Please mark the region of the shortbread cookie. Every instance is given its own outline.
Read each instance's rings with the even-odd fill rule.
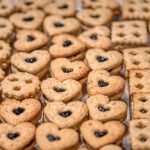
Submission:
[[[111,41],[109,37],[110,35],[110,33],[109,28],[102,26],[97,26],[99,27],[95,27],[91,29],[87,30],[83,32],[79,35],[79,39],[85,43],[88,49],[89,48],[101,48],[107,50],[109,49],[111,45]]]
[[[8,150],[12,149],[10,150],[27,149],[33,149],[33,142],[32,142],[34,139],[36,128],[33,124],[25,122],[20,124],[19,124],[15,126],[11,125],[7,123],[1,123],[0,126],[0,148],[3,150],[3,149]]]
[[[106,122],[112,120],[117,120],[121,121],[125,120],[127,113],[127,104],[123,101],[119,101],[121,100],[117,101],[117,100],[113,101],[109,101],[109,98],[107,96],[101,95],[94,95],[96,96],[92,96],[87,99],[87,105],[89,110],[89,114],[91,119],[98,120],[104,122]]]
[[[150,93],[142,93],[140,94],[134,94],[133,98],[132,99],[132,118],[135,119],[150,119],[150,113],[149,109],[150,103]]]
[[[82,86],[78,81],[69,79],[70,80],[67,80],[63,82],[60,81],[54,78],[49,78],[47,79],[43,81],[42,80],[41,87],[42,93],[46,96],[47,100],[52,101],[59,101],[66,102],[71,101],[71,100],[76,98],[76,97],[82,90]]]
[[[76,1],[74,0],[63,0],[59,1],[54,1],[53,3],[49,3],[49,4],[45,6],[44,10],[46,14],[53,15],[57,15],[65,17],[71,17],[75,15],[76,7]]]
[[[41,116],[41,105],[39,101],[35,99],[26,99],[21,102],[16,100],[10,99],[12,100],[6,100],[1,103],[0,108],[0,117],[2,122],[6,122],[14,125],[19,124],[22,122],[28,122],[37,123]]]
[[[125,129],[126,129],[124,124],[118,121],[108,121],[107,123],[103,124],[102,122],[95,120],[88,120],[83,123],[80,128],[81,136],[83,137],[87,144],[89,144],[92,148],[97,149],[98,149],[106,145],[116,143],[123,138],[123,137],[125,133]]]
[[[118,76],[111,76],[110,73],[105,70],[93,70],[95,71],[91,71],[88,76],[87,87],[88,95],[90,96],[100,94],[105,95],[111,98],[112,97],[117,95],[118,94],[123,92],[125,84],[125,80],[122,77]],[[121,97],[123,95],[120,95],[120,99]],[[118,98],[119,100],[119,97]]]
[[[75,102],[71,102],[67,104],[66,104],[62,102],[54,102],[48,103],[44,109],[44,114],[45,120],[49,122],[53,122],[55,124],[60,128],[69,128],[71,127],[76,128],[84,119],[84,118],[88,116],[88,109],[85,103],[80,101],[73,101]]]
[[[35,30],[20,30],[22,31],[18,31],[16,35],[17,40],[14,42],[14,46],[17,52],[18,51],[27,52],[31,52],[31,51],[39,49],[46,45],[48,42],[48,37],[43,33],[39,31]]]
[[[61,81],[67,80],[69,79],[80,80],[87,76],[87,75],[89,71],[89,69],[86,64],[82,61],[76,61],[72,62],[68,60],[70,59],[62,58],[58,58],[54,60],[51,63],[51,73],[52,77],[53,77]]]
[[[125,69],[126,74],[125,72],[126,77],[128,77],[129,71],[132,70],[137,70],[150,69],[150,48],[148,47],[143,47],[139,48],[132,48],[123,50],[124,60],[126,71]]]
[[[132,19],[130,20],[136,19],[149,20],[150,18],[150,12],[149,8],[150,2],[149,0],[124,0],[123,7],[123,18],[126,19]]]
[[[121,147],[113,144],[108,144],[110,145],[107,145],[99,149],[100,150],[123,150]]]
[[[50,37],[58,34],[67,33],[74,34],[78,34],[80,29],[80,24],[78,20],[74,18],[62,18],[61,16],[51,15],[53,16],[49,16],[45,18],[43,26],[44,26],[44,30]]]
[[[36,137],[37,145],[38,145],[40,149],[44,150],[46,149],[53,150],[60,149],[62,150],[71,149],[78,144],[79,140],[79,136],[77,132],[75,130],[68,128],[62,129],[60,130],[55,124],[49,123],[43,123],[37,128],[36,133]]]
[[[42,11],[38,10],[31,10],[25,13],[22,13],[18,12],[13,14],[13,15],[10,16],[10,20],[14,25],[16,28],[21,29],[39,29],[41,27],[43,19],[44,19],[44,13]]]
[[[141,93],[150,92],[150,77],[149,79],[150,75],[150,70],[131,70],[129,75],[129,79],[130,93],[131,96],[136,93]]]
[[[37,76],[42,77],[47,73],[49,69],[50,57],[49,53],[45,50],[36,50],[38,51],[34,51],[30,53],[20,52],[13,54],[11,58],[11,62],[12,72],[27,72]]]
[[[147,31],[146,24],[144,21],[139,21],[135,20],[137,21],[123,21],[117,22],[119,21],[113,22],[112,27],[112,36],[111,34],[113,48],[117,50],[121,50],[125,48],[136,47],[142,46],[146,46],[148,43]]]
[[[117,51],[109,51],[105,52],[104,50],[100,49],[91,49],[89,50],[88,50],[85,56],[85,60],[90,68],[93,70],[102,69],[106,70],[111,72],[112,70],[113,69],[114,69],[120,66],[123,62],[123,58],[122,54]]]
[[[0,82],[4,79],[5,75],[5,73],[0,67]]]
[[[109,24],[112,19],[113,14],[111,10],[107,8],[98,8],[94,10],[90,9],[84,9],[81,11],[77,13],[77,17],[85,26],[89,26],[90,27],[104,25]]]
[[[39,77],[37,77],[33,75],[28,73],[24,73],[18,72],[19,73],[10,74],[6,77],[4,79],[1,83],[2,95],[2,96],[4,99],[9,98],[20,100],[22,100],[26,98],[35,97],[37,96],[35,95],[39,92],[40,88],[39,85],[40,87],[40,82],[38,78]]]
[[[86,47],[84,43],[80,40],[74,36],[67,34],[60,34],[62,35],[55,36],[52,40],[53,45],[50,46],[49,51],[52,57],[52,58],[67,57],[68,57],[68,58],[81,53],[85,51],[86,49]]]
[[[134,120],[130,121],[130,122],[129,126],[130,125],[129,129],[130,133],[131,145],[133,150],[149,150],[150,148],[149,138],[150,136],[149,127],[150,129],[150,121],[146,119],[136,119],[138,120]]]

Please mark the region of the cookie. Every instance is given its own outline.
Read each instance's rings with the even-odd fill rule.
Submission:
[[[84,122],[83,122],[80,128],[81,135],[88,145],[95,149],[98,149],[106,145],[110,144],[117,143],[117,141],[121,140],[123,137],[125,133],[125,129],[126,129],[124,124],[118,121],[108,121],[107,123],[103,124],[102,122],[95,120],[89,120]]]
[[[21,102],[16,100],[10,99],[12,100],[6,100],[1,103],[0,108],[0,117],[2,121],[2,122],[6,122],[10,124],[16,125],[21,123],[24,122],[38,123],[38,119],[40,119],[41,115],[41,105],[39,101],[35,99],[31,99],[25,99],[22,101]]]
[[[13,14],[10,16],[10,20],[14,25],[17,29],[39,29],[41,27],[43,19],[44,19],[44,13],[42,11],[38,10],[31,10],[25,13],[22,13],[18,12]]]
[[[48,103],[44,109],[44,113],[45,121],[52,122],[58,126],[60,128],[76,128],[88,115],[88,109],[85,103],[80,101],[73,101],[75,102],[71,102],[67,104],[66,104],[62,102],[54,102]]]
[[[39,31],[35,30],[20,30],[22,31],[18,31],[16,35],[16,39],[17,38],[15,42],[14,43],[14,47],[16,51],[27,52],[31,52],[31,51],[39,49],[45,46],[48,42],[48,37],[43,33]]]
[[[0,82],[4,79],[5,75],[5,73],[0,67]]]
[[[50,61],[50,57],[49,53],[45,50],[37,50],[30,53],[22,52],[20,52],[16,53],[11,56],[11,64],[12,72],[26,72],[30,73],[34,75],[36,75],[41,78],[42,77],[48,72],[49,68]]]
[[[136,93],[146,93],[148,92],[149,94],[150,90],[150,82],[149,78],[150,74],[150,70],[131,70],[129,75],[129,79],[130,93],[131,96]]]
[[[117,120],[121,121],[125,120],[127,113],[127,104],[123,101],[119,101],[117,100],[113,101],[109,101],[109,98],[107,96],[101,95],[94,95],[96,96],[92,96],[87,99],[87,104],[89,111],[89,115],[91,119],[98,120],[104,122],[110,121],[113,120]]]
[[[51,63],[51,73],[52,77],[53,77],[61,81],[67,80],[69,79],[80,80],[87,76],[87,75],[89,71],[89,69],[83,61],[76,61],[72,62],[68,59],[66,58],[58,58],[54,60]]]
[[[81,144],[77,150],[89,150],[89,148],[83,144],[82,146]]]
[[[86,54],[85,56],[85,60],[90,68],[91,68],[91,70],[103,69],[111,72],[114,69],[122,65],[123,61],[123,58],[122,54],[117,51],[107,51],[107,52],[102,49],[89,49]]]
[[[148,0],[125,0],[123,3],[123,18],[126,19],[131,20],[135,19],[148,20],[150,19],[150,13],[149,9],[150,1]]]
[[[144,21],[140,21],[136,20],[134,21],[122,21],[118,22],[118,21],[112,23],[112,32],[111,36],[112,40],[112,47],[117,50],[121,50],[120,51],[125,48],[130,48],[135,47],[146,46],[148,43],[147,31],[146,24]]]
[[[110,33],[109,28],[102,26],[97,26],[99,27],[95,27],[91,29],[87,30],[83,32],[79,35],[79,39],[85,43],[88,49],[89,48],[101,48],[107,50],[109,49],[111,45],[111,41],[109,37],[110,35]]]
[[[76,7],[76,1],[74,0],[68,0],[70,1],[66,0],[63,0],[59,1],[55,1],[51,3],[50,3],[44,7],[44,10],[46,14],[51,15],[58,15],[64,17],[71,17],[75,15]]]
[[[123,150],[121,147],[113,144],[108,144],[110,145],[107,145],[99,149],[100,150]]]
[[[80,40],[74,36],[67,34],[60,34],[62,35],[55,36],[52,40],[53,45],[50,46],[49,51],[52,57],[52,58],[67,57],[71,57],[75,55],[77,55],[85,51],[86,49],[86,47],[84,43]]]
[[[50,37],[53,36],[64,33],[75,34],[79,33],[80,28],[80,24],[78,20],[74,18],[64,18],[60,16],[53,15],[51,16],[47,16],[44,21],[44,25],[43,23],[45,33],[47,33]]]
[[[128,77],[130,69],[131,70],[139,70],[150,69],[149,61],[150,59],[150,48],[148,47],[141,47],[139,48],[132,48],[123,50],[124,61],[126,70],[125,69],[125,73],[126,77]]]
[[[1,149],[10,150],[10,149],[12,150],[25,149],[32,148],[33,150],[33,142],[36,129],[34,125],[30,123],[24,122],[25,123],[21,123],[15,126],[11,125],[7,123],[1,123],[0,126],[0,143]]]
[[[48,101],[60,101],[65,102],[72,101],[72,99],[76,99],[77,98],[77,94],[78,96],[82,90],[82,86],[78,81],[69,79],[70,80],[67,80],[63,82],[60,81],[54,78],[49,78],[47,79],[43,81],[42,80],[41,86],[41,90],[44,95]]]
[[[100,94],[108,96],[111,99],[118,99],[121,98],[122,94],[121,96],[120,93],[122,93],[124,91],[125,81],[122,77],[118,76],[111,76],[110,73],[105,70],[93,70],[95,71],[91,71],[88,76],[87,87],[88,95],[90,96]],[[119,96],[118,98],[117,96],[116,98],[115,96],[119,94]]]
[[[149,138],[150,134],[149,129],[150,121],[146,119],[136,119],[138,120],[134,120],[130,121],[129,128],[130,133],[131,145],[133,150],[146,150],[150,149]]]
[[[77,132],[75,130],[68,128],[62,129],[60,130],[55,124],[49,123],[43,123],[37,128],[36,133],[36,140],[38,145],[40,149],[47,149],[51,150],[58,149],[65,150],[70,148],[71,149],[78,144],[79,140],[79,136]]]
[[[107,8],[98,8],[93,10],[91,9],[84,9],[81,11],[76,14],[78,15],[76,15],[79,20],[86,26],[93,27],[95,26],[106,25],[110,23],[112,19],[113,14],[111,10]]]
[[[6,76],[2,82],[1,81],[2,96],[4,99],[9,98],[11,99],[22,100],[26,98],[36,97],[36,94],[39,92],[40,88],[40,83],[39,78],[31,74],[27,73],[18,72],[18,73],[9,74],[7,77]]]

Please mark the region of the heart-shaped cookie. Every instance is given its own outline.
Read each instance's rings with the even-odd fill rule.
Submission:
[[[52,40],[53,45],[51,47],[50,45],[49,51],[50,53],[53,58],[66,57],[70,57],[81,53],[85,51],[87,49],[85,49],[86,47],[84,43],[74,36],[67,34],[60,34],[62,35],[55,36]]]
[[[51,73],[52,77],[53,77],[61,81],[63,81],[69,79],[81,80],[83,78],[88,74],[89,70],[89,69],[83,61],[77,61],[71,62],[69,59],[65,58],[58,58],[54,60],[51,63]]]
[[[117,51],[105,51],[101,49],[92,49],[88,50],[85,56],[85,59],[88,64],[89,67],[93,70],[101,69],[108,70],[108,71],[115,68],[119,66],[123,63],[123,58],[122,54]]]
[[[77,34],[79,32],[80,28],[80,24],[78,20],[73,18],[62,18],[61,16],[57,16],[53,15],[55,16],[50,16],[46,17],[44,21],[44,26],[43,24],[45,32],[50,36],[54,36],[55,35],[64,33]]]
[[[32,143],[31,143],[34,138],[35,132],[36,129],[34,125],[30,123],[24,122],[25,123],[21,123],[16,126],[11,125],[6,123],[1,123],[0,126],[0,148],[7,150],[16,150],[25,149],[30,147]]]
[[[103,95],[97,95],[89,97],[87,101],[87,105],[89,110],[89,114],[92,119],[97,120],[104,122],[112,120],[117,120],[122,121],[126,118],[127,112],[127,104],[123,101],[109,101],[108,97]]]
[[[42,93],[46,96],[49,101],[60,101],[67,102],[75,98],[76,98],[76,97],[82,90],[82,86],[78,81],[69,79],[70,80],[67,80],[63,82],[60,81],[54,78],[49,78],[47,79],[43,81],[42,80],[41,87]]]
[[[10,20],[14,25],[16,28],[23,29],[37,29],[41,27],[42,23],[43,20],[45,15],[44,14],[41,10],[31,10],[25,13],[16,13],[10,16]]]
[[[70,148],[70,149],[78,144],[79,140],[79,136],[77,132],[74,130],[69,128],[61,129],[63,130],[58,129],[58,128],[55,124],[49,123],[43,123],[37,128],[36,133],[36,139],[37,143],[40,148],[40,149],[45,150],[65,150]]]
[[[12,71],[15,72],[15,70],[19,71],[23,72],[27,72],[32,74],[37,75],[40,77],[43,77],[39,75],[45,75],[45,72],[46,74],[49,68],[50,58],[50,57],[49,53],[45,50],[36,50],[38,51],[34,51],[30,53],[21,52],[13,54],[11,58]],[[46,71],[42,74],[39,74],[44,70]],[[15,69],[14,71],[13,69],[14,67]]]
[[[126,129],[124,124],[118,121],[112,121],[106,122],[104,125],[102,122],[95,120],[90,120],[86,121],[81,125],[80,130],[81,134],[86,142],[87,143],[93,148],[96,149],[101,148],[101,147],[106,145],[115,143],[122,139],[125,133],[125,129]]]
[[[91,71],[88,76],[88,80],[87,85],[88,95],[95,95],[100,94],[105,95],[111,97],[120,93],[124,90],[125,82],[125,81],[122,77],[118,76],[111,76],[110,73],[105,70],[93,70],[95,71]]]
[[[60,128],[77,127],[82,120],[88,115],[88,111],[87,107],[85,103],[80,101],[73,101],[75,102],[71,102],[67,104],[66,104],[62,102],[52,102],[46,105],[46,107],[44,109],[44,116],[46,120],[54,123]]]
[[[41,113],[41,105],[39,101],[35,99],[26,99],[20,102],[21,101],[14,100],[10,99],[12,100],[6,100],[1,103],[0,108],[0,116],[2,121],[5,122],[15,125],[20,123],[23,122],[28,122],[37,123],[36,120],[37,122]]]

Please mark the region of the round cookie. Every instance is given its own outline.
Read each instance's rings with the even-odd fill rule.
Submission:
[[[35,30],[20,30],[22,31],[18,31],[16,35],[17,40],[14,43],[14,47],[16,51],[26,52],[30,52],[34,50],[41,49],[48,43],[48,37],[43,33],[39,31]]]
[[[10,74],[4,78],[4,79],[1,83],[2,96],[4,99],[8,98],[13,99],[22,100],[26,98],[36,97],[36,96],[40,89],[40,83],[39,78],[31,74],[27,73],[17,72],[19,73]]]
[[[61,16],[51,15],[53,16],[49,16],[45,18],[43,26],[44,26],[44,30],[46,34],[47,33],[50,37],[58,34],[66,33],[75,34],[79,33],[80,28],[80,24],[78,20],[74,18],[62,18]]]
[[[110,145],[107,145],[99,149],[100,150],[123,150],[120,146],[112,144],[108,144]]]

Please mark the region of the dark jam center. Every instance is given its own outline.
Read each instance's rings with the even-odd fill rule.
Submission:
[[[100,138],[108,134],[108,131],[104,130],[105,131],[95,131],[95,133],[94,133],[97,138]]]
[[[13,109],[13,113],[17,115],[19,115],[25,111],[25,109],[23,108],[18,107],[18,108]]]
[[[73,113],[70,111],[63,111],[65,112],[60,112],[59,115],[65,118],[71,115]]]
[[[7,136],[9,139],[13,140],[19,136],[19,133],[8,133]]]
[[[33,2],[25,2],[26,5],[29,6],[33,4]]]
[[[35,37],[31,36],[32,35],[27,35],[27,41],[31,42],[35,40]]]
[[[95,18],[95,19],[100,17],[100,15],[96,14],[91,14],[90,17]]]
[[[104,87],[108,86],[108,82],[106,82],[102,80],[101,79],[98,83],[99,87]]]
[[[60,93],[65,91],[67,91],[63,88],[54,87],[53,89],[57,92]]]
[[[34,20],[34,17],[32,16],[27,16],[29,17],[25,17],[24,16],[23,21],[27,21],[26,22]]]
[[[64,4],[58,7],[60,9],[67,9],[68,7],[68,5],[66,4]]]
[[[103,62],[108,60],[109,59],[101,56],[97,56],[96,58],[98,62]]]
[[[73,72],[73,69],[69,68],[62,68],[62,70],[64,73],[68,73]]]
[[[55,22],[54,25],[56,27],[63,27],[65,25],[59,22]]]
[[[64,47],[67,47],[73,44],[72,43],[70,40],[65,40],[63,44]]]
[[[105,108],[102,106],[98,106],[99,111],[104,112],[111,110],[109,108]]]
[[[49,134],[47,137],[50,142],[59,141],[60,139],[60,137],[52,135],[53,134]]]
[[[37,61],[38,60],[34,57],[30,58],[26,58],[25,61],[28,63],[33,63]]]
[[[89,36],[91,37],[90,38],[93,40],[97,40],[98,39],[97,34],[93,34]]]

